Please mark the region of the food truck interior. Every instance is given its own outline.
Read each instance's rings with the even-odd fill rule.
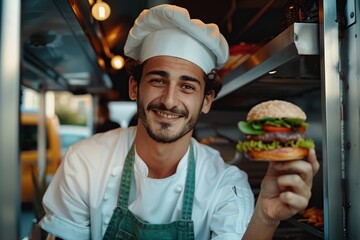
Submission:
[[[315,140],[317,155],[321,164],[320,172],[315,178],[313,195],[310,202],[308,214],[299,215],[281,224],[276,234],[276,239],[326,239],[330,236],[345,236],[344,192],[342,188],[345,174],[343,163],[344,152],[340,130],[343,125],[346,139],[346,126],[340,117],[340,100],[341,87],[331,82],[339,80],[340,72],[334,66],[339,59],[338,55],[342,48],[344,53],[351,44],[357,46],[358,42],[349,36],[360,27],[351,20],[349,12],[358,13],[351,0],[345,3],[310,0],[229,0],[225,1],[207,0],[141,0],[105,0],[111,8],[110,18],[100,22],[92,16],[91,7],[100,0],[81,1],[69,0],[22,0],[21,5],[21,33],[20,37],[21,67],[20,84],[41,93],[49,91],[68,91],[76,95],[91,93],[96,98],[105,97],[110,101],[128,101],[128,78],[124,69],[117,70],[112,67],[111,61],[114,56],[123,56],[123,47],[129,30],[136,16],[145,8],[164,3],[180,5],[187,8],[193,18],[198,18],[205,22],[216,22],[230,45],[230,60],[222,70],[224,85],[209,114],[202,116],[194,134],[197,139],[218,149],[226,161],[247,171],[255,195],[258,193],[262,177],[266,168],[266,163],[249,161],[236,151],[236,143],[242,136],[237,127],[238,121],[245,119],[249,109],[256,104],[265,100],[276,99],[291,101],[300,106],[307,114],[309,125],[308,136]],[[354,56],[347,51],[346,63]],[[347,40],[347,44],[341,45],[341,40]],[[5,10],[5,3],[0,9]],[[355,193],[352,198],[359,197]]]

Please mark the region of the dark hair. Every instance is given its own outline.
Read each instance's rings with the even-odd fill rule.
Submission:
[[[214,97],[216,97],[220,91],[222,87],[222,77],[221,73],[217,69],[213,69],[210,73],[206,75],[204,73],[204,79],[206,84],[205,87],[205,95],[209,95],[213,90],[214,92]],[[139,84],[142,75],[143,65],[141,64],[137,61],[129,57],[126,61],[125,66],[126,70],[129,75],[134,77],[135,81]]]

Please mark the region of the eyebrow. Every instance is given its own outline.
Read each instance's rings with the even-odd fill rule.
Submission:
[[[151,71],[147,73],[146,72],[146,76],[151,75],[158,75],[165,78],[169,78],[170,76],[170,74],[168,72],[160,70],[154,70],[152,71]],[[201,86],[201,85],[200,81],[196,78],[186,75],[182,75],[180,78],[180,80],[187,81],[191,81],[197,83]]]

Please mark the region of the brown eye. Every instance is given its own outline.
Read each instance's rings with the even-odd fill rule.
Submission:
[[[165,81],[161,79],[152,79],[149,81],[152,85],[157,86],[162,86],[166,85]]]
[[[185,84],[181,86],[181,89],[187,92],[192,92],[196,90],[196,89],[193,85],[187,84]]]

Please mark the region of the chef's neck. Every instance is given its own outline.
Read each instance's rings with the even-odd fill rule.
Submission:
[[[189,146],[192,134],[192,130],[180,139],[172,143],[161,143],[157,142],[148,136],[147,132],[141,124],[138,124],[137,131],[135,139],[135,143],[136,151],[139,156],[146,164],[149,170],[148,177],[155,178],[165,178],[173,175],[176,171],[178,164],[187,151]]]

